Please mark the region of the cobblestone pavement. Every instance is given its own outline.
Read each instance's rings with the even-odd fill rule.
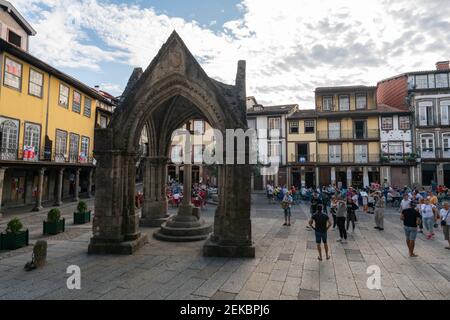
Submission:
[[[42,269],[29,272],[23,270],[24,264],[30,260],[30,247],[24,251],[0,252],[0,299],[223,299],[307,299],[450,299],[450,251],[444,249],[445,242],[439,229],[436,239],[429,241],[419,234],[417,242],[418,258],[409,258],[398,213],[392,209],[387,211],[384,232],[374,231],[373,216],[359,213],[357,227],[346,245],[336,242],[337,231],[330,229],[329,238],[332,259],[328,261],[318,262],[313,232],[307,230],[308,207],[301,205],[293,209],[293,223],[291,227],[282,227],[282,211],[278,205],[268,205],[262,195],[255,195],[252,211],[253,231],[257,257],[252,259],[202,258],[202,242],[188,243],[164,243],[149,237],[149,243],[132,256],[91,256],[87,254],[87,246],[91,234],[90,225],[74,228],[69,220],[66,234],[47,238],[49,242],[47,265]],[[81,269],[81,290],[68,290],[66,284],[67,277],[66,270],[69,265],[78,265]],[[382,283],[381,290],[369,290],[366,285],[367,278],[366,269],[372,265],[380,266]],[[29,219],[34,240],[38,239],[44,212],[24,219]],[[202,212],[208,222],[213,222],[214,207],[210,206]],[[73,207],[63,208],[63,214],[70,217]],[[141,229],[150,236],[156,229]],[[8,217],[0,223],[1,229]]]

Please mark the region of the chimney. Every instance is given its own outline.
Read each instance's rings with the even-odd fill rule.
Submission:
[[[450,69],[450,61],[440,61],[442,62],[437,62],[436,65],[436,69],[439,71],[449,71]]]
[[[99,85],[95,85],[94,87],[96,91],[99,91],[100,90],[100,86]]]

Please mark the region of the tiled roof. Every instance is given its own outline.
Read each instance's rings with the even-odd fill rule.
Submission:
[[[9,11],[10,14],[17,23],[26,31],[28,35],[32,35],[32,36],[36,35],[36,32],[33,28],[27,21],[17,10],[9,1],[1,0],[0,1],[0,6],[4,8]]]
[[[314,118],[317,116],[317,113],[315,109],[302,109],[304,110],[299,110],[295,112],[290,116],[287,118],[293,120],[299,119],[303,119]]]
[[[255,115],[276,114],[287,114],[293,111],[294,107],[295,108],[299,106],[295,104],[294,104],[289,105],[268,106],[255,105],[257,106],[255,107],[260,107],[263,109],[259,110],[254,110],[254,108],[249,109],[247,110],[247,114],[251,115]]]
[[[401,108],[397,108],[384,104],[378,104],[377,106],[377,110],[381,113],[411,113],[411,111],[407,109]]]
[[[100,94],[94,89],[88,86],[80,81],[53,67],[48,64],[25,51],[13,45],[2,39],[0,39],[0,51],[5,51],[9,53],[17,58],[22,60],[41,70],[46,72],[71,85],[82,92],[91,96],[106,103],[111,103],[109,100]]]
[[[340,92],[345,91],[350,91],[369,90],[376,90],[376,86],[367,86],[357,85],[355,86],[346,86],[326,87],[319,87],[315,89],[316,94],[317,93],[324,92],[332,92],[336,91]]]

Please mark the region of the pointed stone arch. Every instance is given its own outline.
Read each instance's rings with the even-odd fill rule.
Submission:
[[[142,224],[150,223],[161,224],[167,217],[167,202],[164,189],[171,134],[177,128],[192,117],[203,117],[213,128],[218,129],[225,134],[226,129],[247,129],[246,111],[245,62],[239,61],[235,85],[226,85],[208,77],[175,31],[160,50],[144,73],[141,69],[135,69],[132,75],[119,105],[108,128],[96,129],[94,151],[97,162],[95,212],[93,224],[93,235],[89,247],[89,253],[132,253],[145,243],[146,239],[139,231],[139,221],[134,204],[135,184],[135,168],[140,133],[145,126],[148,131],[149,145],[146,163],[153,169],[151,176],[152,182],[144,204]],[[238,256],[253,257],[255,253],[252,241],[250,213],[250,164],[232,165],[219,165],[219,201],[214,220],[214,231],[204,248],[204,254],[208,256]]]

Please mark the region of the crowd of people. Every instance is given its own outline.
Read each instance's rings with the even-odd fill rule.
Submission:
[[[351,188],[339,188],[334,185],[324,186],[320,188],[300,188],[281,186],[274,187],[270,182],[266,187],[267,196],[269,203],[280,203],[284,212],[284,226],[291,226],[292,206],[303,202],[309,204],[311,218],[308,224],[307,229],[314,230],[319,254],[318,260],[322,261],[322,255],[321,244],[324,244],[326,258],[330,259],[327,242],[327,233],[330,228],[336,229],[339,233],[338,242],[346,243],[349,232],[354,232],[357,220],[357,213],[372,214],[374,218],[374,228],[380,232],[384,230],[384,220],[385,210],[387,206],[398,208],[399,218],[403,223],[406,241],[410,257],[417,257],[414,251],[416,238],[418,233],[423,233],[428,240],[434,240],[435,232],[441,227],[445,239],[448,243],[446,249],[450,250],[449,226],[450,222],[450,205],[448,199],[448,189],[443,186],[432,185],[429,191],[415,187],[411,188],[407,187],[402,188],[392,187],[385,181],[382,185],[375,183],[365,188],[359,189]]]

